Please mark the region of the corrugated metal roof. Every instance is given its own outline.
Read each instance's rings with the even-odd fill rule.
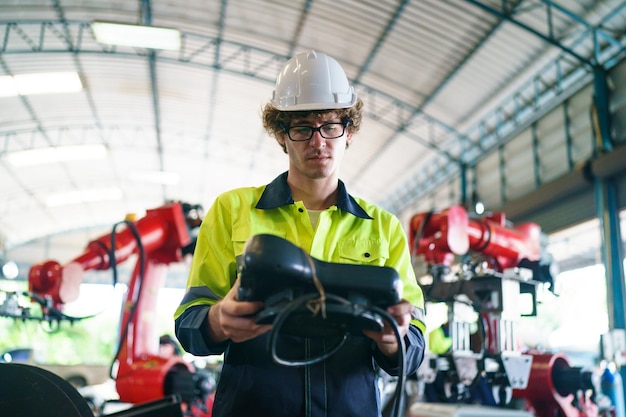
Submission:
[[[311,48],[326,52],[341,62],[366,104],[367,118],[354,144],[347,153],[341,174],[352,192],[375,202],[386,202],[390,195],[409,189],[417,173],[445,174],[440,167],[466,157],[462,141],[475,140],[472,129],[539,73],[546,85],[556,80],[544,69],[565,52],[551,43],[560,43],[590,60],[594,58],[584,22],[600,27],[624,45],[625,14],[613,15],[625,2],[613,0],[544,1],[384,0],[228,0],[221,1],[31,0],[0,2],[0,27],[3,38],[0,54],[0,75],[48,71],[78,71],[86,88],[80,93],[0,98],[0,235],[6,247],[14,247],[45,235],[113,224],[126,214],[157,206],[170,198],[209,206],[218,193],[233,187],[265,183],[287,167],[287,159],[278,146],[263,132],[259,116],[261,106],[269,99],[279,67],[291,54]],[[182,51],[156,51],[152,62],[148,50],[98,45],[89,28],[94,19],[178,28],[184,33]],[[106,161],[81,161],[16,168],[7,162],[7,154],[21,150],[62,145],[103,143],[109,149]],[[121,200],[49,207],[45,199],[56,192],[117,186],[124,192]],[[177,185],[151,184],[134,179],[137,171],[164,171],[179,173],[181,180]],[[563,61],[564,72],[583,65],[573,57]]]

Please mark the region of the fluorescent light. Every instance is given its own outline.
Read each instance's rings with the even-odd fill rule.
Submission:
[[[0,76],[0,97],[6,97],[15,96],[19,95],[16,83],[13,76]]]
[[[48,195],[46,199],[46,205],[49,207],[56,207],[83,203],[118,200],[123,197],[123,193],[121,189],[117,187],[112,187],[108,188],[92,189],[71,191]]]
[[[129,178],[134,181],[166,185],[175,185],[180,182],[180,178],[179,174],[175,172],[161,171],[137,171],[130,173]]]
[[[33,149],[24,151],[12,152],[7,153],[5,157],[10,164],[17,167],[22,166],[29,166],[70,161],[85,160],[104,159],[107,155],[107,148],[103,145],[99,144],[97,145],[77,145],[57,147],[50,147]]]
[[[21,95],[51,94],[56,93],[67,93],[80,92],[83,87],[80,78],[76,72],[52,72],[50,73],[35,73],[21,74],[10,76],[0,76],[0,97],[5,97]]]
[[[168,50],[179,50],[181,45],[181,34],[179,30],[171,28],[118,23],[102,21],[93,21],[91,27],[97,42],[104,44]]]

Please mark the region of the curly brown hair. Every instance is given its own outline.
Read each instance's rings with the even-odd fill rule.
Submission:
[[[280,143],[277,138],[285,133],[284,127],[291,125],[292,120],[299,118],[305,118],[311,115],[315,115],[320,117],[329,113],[335,113],[342,123],[350,122],[347,127],[348,132],[355,133],[359,131],[361,125],[363,104],[362,100],[358,98],[354,106],[349,108],[320,110],[294,111],[280,111],[269,102],[262,108],[262,118],[263,126],[269,135],[274,137],[282,148],[285,153],[287,153],[285,145]]]

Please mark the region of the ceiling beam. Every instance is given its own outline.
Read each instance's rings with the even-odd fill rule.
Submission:
[[[543,5],[543,10],[547,27],[545,33],[540,29],[532,27],[517,18],[517,13],[515,8],[510,8],[507,1],[502,0],[500,10],[485,2],[477,0],[464,0],[467,2],[503,20],[511,23],[529,33],[543,40],[547,43],[560,49],[569,55],[575,58],[579,63],[587,65],[591,67],[595,65],[593,60],[584,56],[567,46],[559,40],[559,36],[554,31],[554,11],[557,10],[562,12],[576,22],[581,23],[585,26],[593,29],[591,25],[586,22],[580,17],[560,6],[550,1],[543,0],[535,5],[532,10],[537,10]]]
[[[294,56],[296,47],[299,43],[304,26],[307,19],[310,13],[311,7],[314,0],[306,0],[303,6],[302,11],[298,20],[295,31],[289,44],[289,56]]]
[[[459,157],[454,156],[440,148],[434,141],[429,141],[418,136],[412,135],[408,127],[413,120],[421,114],[428,105],[445,87],[464,66],[491,37],[503,22],[501,20],[487,33],[479,43],[475,45],[453,70],[448,73],[441,83],[438,84],[422,102],[420,106],[415,108],[406,122],[395,128],[395,132],[386,142],[386,146],[388,146],[397,140],[402,133],[428,148],[436,151],[444,159],[440,159],[436,165],[434,171],[439,176],[443,172],[453,171],[455,174],[461,171],[460,167],[464,164],[460,156],[464,154],[459,152]],[[387,35],[393,28],[408,1],[404,1],[399,6],[364,64],[357,75],[355,81],[360,82],[361,77],[369,68],[376,52],[382,44]],[[377,153],[365,164],[357,176],[362,175],[367,168],[381,157],[382,153]],[[464,148],[466,144],[471,148],[475,147],[475,143],[459,134],[459,148]],[[436,178],[432,178],[426,183],[431,184],[438,184],[440,181]],[[479,142],[479,148],[474,150],[475,153],[482,153]],[[413,161],[409,166],[414,166],[417,161]],[[453,164],[456,166],[450,169],[449,164]],[[402,186],[406,188],[407,183]]]
[[[157,62],[168,62],[222,71],[259,79],[274,85],[276,74],[285,61],[289,58],[247,45],[222,40],[218,42],[213,38],[191,33],[184,33],[182,37],[185,41],[180,52],[160,51],[156,58]],[[407,131],[409,137],[427,146],[437,149],[446,160],[459,158],[444,150],[438,149],[433,138],[420,138],[419,134],[411,132],[412,126],[411,122],[418,120],[421,127],[424,123],[429,126],[428,131],[435,132],[446,140],[469,141],[452,127],[424,113],[413,105],[401,101],[367,85],[361,84],[364,93],[375,99],[376,112],[372,116],[397,130]],[[0,52],[4,54],[45,53],[67,53],[67,49],[57,47],[57,42],[45,42],[46,38],[50,36],[59,37],[57,31],[50,29],[59,23],[50,21],[0,22],[0,34],[4,33]],[[145,57],[145,52],[138,50],[123,50],[98,44],[89,35],[90,22],[80,21],[67,21],[75,35],[86,34],[81,43],[75,43],[75,54],[111,54],[132,59]],[[32,25],[40,26],[38,39],[29,38],[28,33],[33,33]],[[187,46],[193,38],[193,45],[202,45],[191,49]],[[219,42],[222,52],[214,54]],[[219,57],[219,62],[207,58],[212,54],[212,58]],[[233,52],[228,55],[223,53],[226,48]]]
[[[361,78],[369,69],[378,52],[384,43],[388,35],[393,29],[401,16],[406,6],[411,0],[402,0],[391,18],[376,41],[374,47],[370,51],[364,63],[360,68],[353,81],[358,84],[361,83]]]
[[[147,49],[147,57],[150,80],[151,95],[153,108],[154,128],[157,148],[158,164],[158,171],[165,171],[164,160],[164,153],[161,129],[161,115],[157,69],[157,64],[156,51],[153,49]],[[147,26],[152,26],[152,19],[151,0],[141,0],[141,24]],[[161,189],[163,202],[166,200],[166,187],[162,184]]]
[[[594,27],[584,19],[550,1],[542,0],[539,6],[543,6],[548,26],[546,33],[542,33],[518,20],[519,14],[529,10],[515,7],[511,1],[502,1],[500,10],[477,0],[465,0],[523,29],[527,27],[529,32],[560,48],[564,52],[543,68],[518,90],[508,97],[494,110],[465,132],[464,136],[469,137],[474,145],[463,153],[463,163],[472,168],[484,157],[513,138],[540,114],[544,114],[580,89],[592,79],[594,66],[602,66],[605,70],[615,65],[626,53],[626,36],[622,33],[618,39],[602,29],[612,19],[620,17],[626,8],[625,1],[604,16]],[[392,190],[382,201],[386,201],[386,207],[397,214],[422,199],[435,192],[444,179],[448,181],[461,171],[457,167],[446,171],[447,178],[442,179],[442,171],[436,171],[431,175],[421,173]],[[553,14],[555,10],[571,20],[571,25],[577,25],[582,28],[568,42],[571,46],[565,46],[554,33]],[[586,58],[582,55],[585,50],[592,50],[593,57]],[[576,57],[576,62],[572,64],[572,56]]]
[[[222,63],[223,59],[222,54],[222,48],[226,17],[227,8],[228,4],[227,0],[221,0],[219,17],[218,22],[218,29],[217,36],[213,43],[214,44],[213,59],[213,67],[219,71],[213,71],[212,82],[209,94],[209,102],[214,104],[216,101],[218,88],[217,87],[219,77],[219,73],[222,67]],[[213,135],[212,134],[213,124],[215,117],[215,107],[213,104],[209,109],[207,116],[207,122],[206,126],[204,155],[207,156],[209,152],[208,147],[209,142]]]

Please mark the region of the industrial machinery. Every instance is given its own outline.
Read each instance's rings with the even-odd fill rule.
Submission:
[[[363,337],[363,330],[382,330],[386,322],[393,330],[400,350],[397,356],[398,378],[393,402],[390,407],[391,417],[400,417],[404,406],[402,392],[404,388],[406,363],[404,341],[396,320],[384,309],[401,301],[402,284],[400,276],[394,268],[374,265],[350,264],[329,262],[314,258],[301,248],[281,237],[269,234],[259,234],[250,238],[246,243],[239,267],[240,286],[237,293],[238,300],[263,301],[263,308],[255,314],[256,323],[273,325],[269,333],[268,348],[273,361],[283,366],[302,367],[321,362],[333,355],[346,343],[349,335]],[[280,336],[325,337],[324,350],[318,354],[307,348],[307,358],[286,358],[279,355],[278,341]]]
[[[28,295],[41,304],[41,315],[35,315],[13,303],[11,310],[4,306],[3,315],[24,319],[46,320],[50,322],[74,319],[62,313],[63,305],[78,298],[80,285],[86,271],[112,269],[117,283],[116,265],[134,256],[137,260],[129,282],[126,297],[121,314],[119,345],[113,362],[112,371],[120,401],[140,406],[172,397],[178,400],[181,415],[200,417],[210,416],[211,394],[211,384],[206,374],[197,372],[192,365],[178,356],[166,358],[159,355],[158,346],[159,336],[154,321],[158,291],[164,284],[168,265],[183,260],[184,256],[193,252],[195,241],[191,234],[202,222],[201,206],[178,202],[170,202],[158,208],[147,210],[145,217],[135,221],[126,220],[115,225],[111,232],[88,243],[84,252],[64,265],[54,261],[46,261],[33,266],[28,274],[29,290]],[[153,408],[150,415],[160,415]],[[141,416],[140,409],[131,415]]]
[[[552,267],[542,252],[540,227],[533,222],[512,226],[503,213],[482,216],[470,216],[462,206],[453,206],[443,211],[415,214],[410,221],[410,242],[413,257],[427,267],[425,275],[431,282],[421,282],[427,303],[445,303],[448,308],[448,320],[444,328],[451,344],[445,352],[428,353],[416,377],[424,384],[423,403],[414,403],[410,410],[412,417],[436,415],[465,416],[491,415],[551,417],[598,417],[598,408],[594,402],[595,390],[590,371],[570,366],[567,357],[560,353],[526,351],[517,340],[515,324],[522,315],[520,307],[521,293],[532,299],[532,312],[525,315],[536,315],[537,289],[549,286],[553,289]],[[474,321],[463,315],[463,308],[474,310]],[[439,404],[436,414],[429,414],[433,404]]]
[[[317,336],[338,336],[341,340],[347,332],[360,335],[364,329],[379,331],[383,329],[383,319],[373,308],[382,309],[400,302],[401,298],[402,283],[396,270],[390,267],[326,262],[309,256],[303,249],[280,237],[268,234],[261,234],[251,237],[246,244],[240,269],[240,285],[237,296],[239,300],[264,302],[264,308],[256,314],[256,322],[262,324],[273,324],[287,310],[289,314],[279,329],[282,333],[306,337]],[[299,298],[303,301],[300,306],[293,302]],[[311,309],[312,304],[319,305],[319,315],[316,308]],[[314,298],[318,303],[313,302],[307,298]]]

